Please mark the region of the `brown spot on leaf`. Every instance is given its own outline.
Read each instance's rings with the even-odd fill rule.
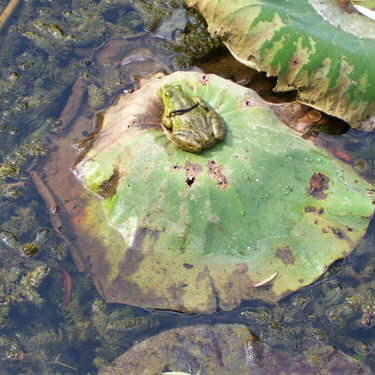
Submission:
[[[216,184],[219,189],[226,189],[229,184],[227,177],[223,174],[224,166],[222,165],[218,165],[214,160],[210,160],[208,163],[208,169],[207,173],[212,179],[216,180]]]
[[[314,206],[309,206],[311,205],[304,207],[304,211],[307,213],[316,212],[317,210],[318,209]]]
[[[321,206],[318,210],[318,208],[314,206],[309,205],[305,207],[304,208],[305,213],[318,213],[320,215],[324,213],[324,208],[322,207]]]
[[[202,172],[202,167],[197,163],[193,163],[189,161],[186,161],[185,166],[185,181],[188,187],[190,188],[194,185],[196,181],[196,177]]]
[[[243,273],[247,272],[248,268],[247,264],[245,263],[238,263],[236,266],[235,274],[236,273]]]
[[[183,263],[183,266],[187,269],[192,269],[194,266],[191,264],[187,263]]]
[[[208,83],[208,79],[207,75],[203,75],[201,79],[198,81],[204,86],[206,86]]]
[[[317,173],[314,173],[310,180],[309,185],[307,188],[307,194],[312,196],[317,199],[323,199],[328,195],[323,191],[328,189],[329,187],[329,183],[330,179],[326,176],[320,172],[315,172]]]
[[[246,99],[242,101],[240,105],[243,107],[250,107],[256,104],[256,102],[254,100],[254,99],[249,98],[251,99]]]
[[[108,179],[103,181],[95,190],[98,195],[105,199],[110,198],[114,195],[115,195],[120,177],[120,174],[117,168],[115,168],[112,173],[112,174]]]
[[[173,165],[173,166],[169,168],[172,170],[178,170],[183,169],[183,167],[178,165]]]
[[[275,254],[285,265],[290,264],[294,264],[295,262],[295,256],[294,256],[292,251],[288,245],[284,246],[277,248]]]
[[[346,237],[346,236],[343,231],[340,230],[342,229],[335,227],[330,227],[330,228],[332,232],[337,238],[341,239],[345,239]]]
[[[293,56],[290,61],[291,66],[295,67],[296,68],[300,67],[301,65],[301,63],[298,57],[299,56]]]

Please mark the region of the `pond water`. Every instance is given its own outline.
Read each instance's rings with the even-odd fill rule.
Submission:
[[[0,362],[1,374],[96,374],[100,368],[140,341],[171,328],[204,323],[241,323],[247,325],[253,334],[272,347],[289,351],[291,356],[300,351],[302,341],[306,336],[333,346],[366,364],[375,372],[374,320],[375,312],[375,221],[371,221],[367,235],[349,256],[333,264],[319,280],[274,305],[269,305],[256,301],[243,302],[237,310],[206,315],[190,315],[164,311],[153,311],[117,304],[106,305],[94,287],[89,274],[77,271],[77,261],[71,251],[72,233],[61,225],[59,209],[44,182],[44,175],[39,173],[41,164],[48,168],[48,175],[59,177],[59,171],[49,158],[58,146],[66,148],[67,160],[72,160],[77,152],[70,143],[87,135],[92,129],[96,111],[112,104],[118,94],[135,88],[137,76],[146,76],[161,70],[167,73],[181,69],[193,69],[196,64],[207,73],[216,72],[228,78],[246,83],[268,99],[279,102],[292,99],[291,94],[276,96],[270,90],[275,82],[234,62],[216,41],[210,40],[197,16],[187,12],[175,1],[164,2],[120,1],[61,0],[39,1],[30,0],[17,5],[10,18],[0,25],[0,188],[1,192],[0,205]],[[351,130],[339,135],[318,135],[328,144],[355,161],[355,168],[371,182],[375,183],[375,135]],[[10,1],[0,1],[0,13]],[[81,119],[80,128],[75,127],[77,117]]]

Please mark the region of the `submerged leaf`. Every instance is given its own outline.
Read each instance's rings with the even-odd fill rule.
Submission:
[[[251,334],[247,326],[239,324],[227,324],[205,325],[201,324],[168,330],[145,340],[137,344],[117,358],[109,365],[100,369],[99,375],[137,375],[141,374],[190,375],[210,374],[257,375],[303,374],[357,375],[361,374],[371,375],[370,369],[362,363],[345,355],[334,347],[308,339],[303,340],[300,350],[286,352],[284,350],[272,348]],[[183,369],[184,371],[162,371],[166,368],[171,369]]]

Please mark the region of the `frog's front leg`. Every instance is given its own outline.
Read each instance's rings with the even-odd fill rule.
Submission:
[[[193,139],[189,135],[182,133],[177,132],[175,133],[170,133],[169,138],[176,146],[185,151],[191,152],[194,153],[198,153],[202,151],[202,145]]]
[[[162,126],[163,128],[172,129],[173,127],[173,123],[171,118],[169,114],[170,113],[164,113],[162,117],[162,122],[161,120]]]
[[[221,118],[216,112],[212,111],[208,111],[207,114],[207,121],[210,126],[211,126],[214,136],[216,140],[223,140],[225,137],[226,131],[226,127],[224,122]]]

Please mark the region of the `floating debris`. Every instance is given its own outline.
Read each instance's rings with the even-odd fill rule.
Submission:
[[[276,276],[278,272],[275,272],[275,273],[264,279],[255,284],[254,285],[255,288],[266,285],[267,284],[271,282]]]

